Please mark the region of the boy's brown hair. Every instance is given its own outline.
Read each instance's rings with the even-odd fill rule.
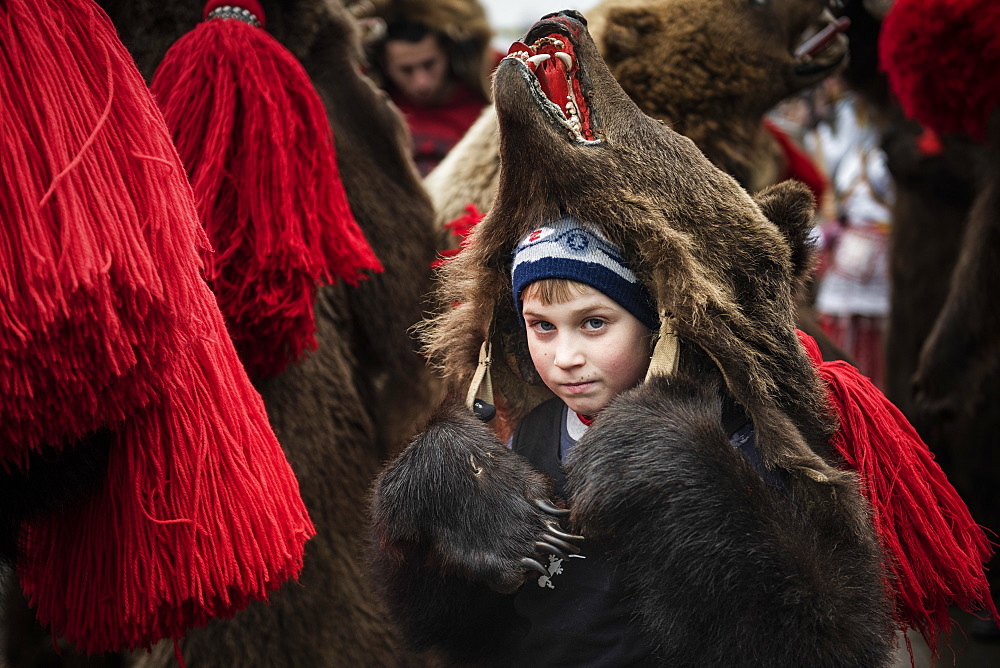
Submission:
[[[588,289],[594,289],[587,285],[574,280],[559,278],[551,278],[536,281],[528,285],[522,292],[522,299],[537,299],[544,305],[560,304],[569,301],[575,297],[585,294]]]

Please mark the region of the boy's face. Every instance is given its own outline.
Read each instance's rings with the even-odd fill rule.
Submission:
[[[526,325],[529,350],[534,366],[547,387],[577,413],[593,417],[617,394],[638,384],[644,378],[650,359],[651,331],[624,308],[601,292],[587,286],[580,286],[581,290],[568,301],[546,305],[538,298],[536,291],[524,290],[522,312]]]

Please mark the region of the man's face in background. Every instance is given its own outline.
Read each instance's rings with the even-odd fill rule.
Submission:
[[[402,94],[418,105],[431,105],[443,103],[451,93],[452,83],[449,76],[447,55],[435,35],[429,34],[419,41],[391,40],[385,44],[385,72]]]

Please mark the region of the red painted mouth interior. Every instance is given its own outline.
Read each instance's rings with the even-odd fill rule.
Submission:
[[[554,33],[539,39],[531,46],[519,41],[512,43],[507,55],[526,52],[531,56],[546,54],[551,58],[538,64],[527,63],[528,67],[537,76],[543,94],[560,109],[567,120],[571,120],[571,115],[567,110],[567,102],[571,100],[575,105],[580,125],[581,135],[588,140],[595,140],[591,124],[591,115],[579,81],[579,67],[572,43],[565,35]],[[572,64],[568,72],[563,61],[554,55],[558,52],[566,53],[572,60]],[[572,89],[572,98],[570,94],[570,85]]]

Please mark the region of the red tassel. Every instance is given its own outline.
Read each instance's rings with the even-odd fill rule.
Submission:
[[[147,645],[218,616],[228,616],[300,571],[305,539],[314,533],[291,470],[269,426],[264,408],[236,356],[213,296],[200,275],[199,251],[205,244],[191,190],[158,109],[110,21],[91,0],[1,0],[0,13],[0,115],[4,146],[0,156],[6,188],[2,202],[3,319],[0,323],[5,367],[23,370],[21,408],[35,410],[1,422],[3,444],[28,434],[37,439],[70,438],[95,425],[109,426],[113,434],[107,476],[97,494],[68,511],[29,522],[22,529],[17,566],[22,585],[41,622],[91,653]],[[77,400],[59,386],[62,379],[87,393]]]
[[[896,598],[896,614],[902,628],[918,628],[932,649],[937,647],[938,634],[949,627],[948,607],[954,604],[969,612],[989,611],[995,619],[997,615],[983,568],[993,548],[927,447],[899,410],[866,378],[852,366],[842,361],[823,362],[814,339],[799,331],[799,337],[828,388],[828,398],[841,424],[832,441],[847,463],[860,476],[862,490],[871,503],[875,527],[886,557],[888,584]]]
[[[466,213],[444,224],[445,228],[449,230],[452,235],[457,236],[460,240],[460,247],[452,248],[440,252],[440,258],[434,261],[431,266],[436,269],[457,255],[469,242],[469,236],[476,225],[486,216],[479,211],[474,203],[466,205]]]
[[[930,156],[939,155],[943,150],[943,145],[938,134],[929,128],[924,128],[922,134],[916,139],[916,144],[922,155]]]
[[[85,652],[97,653],[125,647],[147,647],[163,637],[179,638],[189,628],[203,625],[214,617],[229,617],[302,571],[304,541],[315,533],[299,495],[298,484],[269,426],[262,401],[254,391],[233,350],[220,315],[212,306],[207,286],[199,299],[188,303],[193,317],[205,323],[187,345],[179,345],[178,356],[165,378],[166,400],[129,419],[114,436],[105,482],[97,494],[76,508],[27,524],[22,531],[18,572],[24,590],[40,621],[53,627]]]
[[[152,87],[194,186],[201,219],[217,254],[206,258],[207,274],[239,354],[252,377],[276,375],[308,349],[316,349],[313,306],[318,283],[342,279],[352,284],[365,277],[364,270],[382,270],[350,210],[337,167],[332,134],[322,102],[300,62],[265,31],[240,20],[216,18],[205,21],[171,47],[154,76]],[[222,5],[244,6],[263,23],[263,13],[253,0],[238,3],[212,0],[205,14]]]
[[[164,249],[189,248],[203,241],[199,233],[183,228],[165,229],[159,238],[144,238],[141,225],[153,215],[179,219],[186,203],[161,192],[140,195],[150,172],[165,168],[143,155],[118,128],[131,111],[122,104],[136,84],[110,68],[109,46],[96,42],[89,47],[85,63],[63,35],[62,15],[77,17],[75,12],[10,0],[0,5],[0,273],[0,419],[4,437],[0,441],[0,469],[26,468],[28,454],[43,443],[58,447],[103,425],[114,424],[150,403],[161,392],[155,376],[164,361],[165,343],[156,335],[172,327],[176,315],[166,296],[162,278],[176,272],[177,259],[161,262]]]

